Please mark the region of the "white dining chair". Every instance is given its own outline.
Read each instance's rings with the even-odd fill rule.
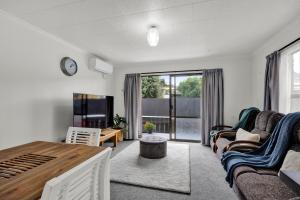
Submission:
[[[111,148],[106,148],[106,149],[82,163],[68,171],[59,176],[48,181],[45,185],[42,195],[41,200],[106,200],[110,200],[110,162]]]
[[[100,140],[101,129],[95,128],[91,128],[73,127],[69,127],[66,138],[66,143],[73,144],[85,144],[91,146],[99,146]]]

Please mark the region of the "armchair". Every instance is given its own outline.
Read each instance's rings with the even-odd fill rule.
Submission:
[[[234,128],[232,126],[226,125],[216,125],[212,127],[211,130],[214,131],[231,130]],[[246,110],[248,109],[243,109],[239,114],[239,120],[241,120],[241,118],[245,110]]]
[[[218,135],[215,139],[215,145],[214,149],[218,156],[219,157],[221,158],[222,154],[227,151],[236,151],[247,152],[252,151],[259,148],[268,138],[277,124],[284,115],[283,114],[272,111],[261,111],[257,116],[255,120],[255,124],[254,129],[250,132],[252,133],[261,135],[260,136],[260,141],[258,142],[246,141],[245,140],[235,141],[236,131],[225,131],[219,134]]]
[[[214,152],[216,152],[217,149],[216,144],[217,139],[222,135],[226,137],[233,137],[232,140],[236,139],[235,138],[235,134],[238,129],[238,128],[242,128],[247,131],[251,131],[254,127],[255,118],[259,112],[259,110],[258,109],[254,107],[249,107],[251,108],[244,109],[240,112],[239,117],[239,121],[234,127],[226,125],[220,125],[214,126],[211,128],[210,137],[210,145]]]

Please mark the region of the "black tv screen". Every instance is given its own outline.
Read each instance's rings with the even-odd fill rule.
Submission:
[[[112,127],[113,123],[113,97],[111,96],[96,95],[88,94],[74,93],[73,96],[73,126],[78,127],[102,128],[105,128]]]

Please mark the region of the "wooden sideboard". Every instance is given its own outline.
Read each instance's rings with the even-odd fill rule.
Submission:
[[[123,141],[123,136],[122,131],[117,129],[113,129],[107,128],[108,129],[103,129],[101,132],[100,141],[100,145],[101,147],[104,143],[106,141],[110,139],[113,141],[114,145],[114,147],[116,147],[118,142]]]

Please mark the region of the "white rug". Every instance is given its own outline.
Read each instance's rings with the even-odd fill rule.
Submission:
[[[128,184],[152,188],[183,193],[189,194],[191,192],[190,149],[188,144],[181,144],[173,142],[168,142],[167,147],[167,157],[160,159],[147,159],[139,156],[139,142],[137,141],[132,144],[126,148],[121,152],[111,159],[111,181],[115,182]]]

